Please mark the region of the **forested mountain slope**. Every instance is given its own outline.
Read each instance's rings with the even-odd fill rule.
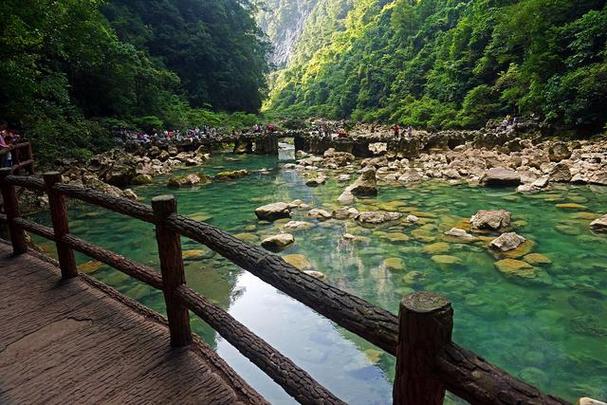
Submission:
[[[161,65],[176,73],[180,79],[189,101],[195,108],[209,105],[221,110],[256,112],[261,105],[267,70],[266,58],[269,45],[263,38],[254,18],[255,10],[253,4],[247,0],[180,0],[176,1],[154,0],[110,0],[102,10],[122,41],[144,49]]]
[[[603,0],[325,0],[348,11],[342,18],[309,19],[289,65],[276,76],[268,107],[288,114],[391,121],[408,125],[438,127],[473,127],[482,125],[486,120],[507,114],[538,115],[556,125],[596,130],[604,126],[607,120],[607,10]],[[316,38],[321,47],[309,46],[307,38],[312,44]],[[323,28],[333,33],[329,36],[323,33]]]
[[[266,54],[269,48],[254,20],[254,5],[248,0],[115,0],[106,2],[97,0],[2,0],[0,4],[0,123],[23,133],[34,142],[37,158],[48,161],[61,156],[87,156],[92,151],[107,146],[110,139],[108,128],[113,126],[162,127],[183,127],[204,124],[212,112],[191,108],[204,106],[208,110],[257,112],[265,95]]]

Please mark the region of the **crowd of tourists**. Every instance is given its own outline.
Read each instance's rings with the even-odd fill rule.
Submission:
[[[257,124],[250,128],[243,130],[235,130],[229,131],[224,129],[207,126],[193,128],[183,131],[170,129],[161,131],[157,130],[153,130],[149,133],[145,131],[128,130],[124,129],[114,132],[118,141],[125,144],[130,144],[134,143],[141,144],[157,144],[162,145],[174,143],[181,143],[188,142],[192,143],[208,141],[222,142],[228,139],[236,139],[245,134],[270,134],[279,130],[274,124],[261,125]]]

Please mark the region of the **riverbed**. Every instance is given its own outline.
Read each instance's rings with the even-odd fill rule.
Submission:
[[[326,275],[326,281],[396,313],[400,298],[415,290],[428,290],[442,293],[452,301],[455,312],[454,341],[543,390],[572,401],[584,395],[607,400],[607,236],[592,233],[588,224],[606,212],[607,187],[562,185],[536,194],[517,194],[513,188],[495,189],[448,184],[436,181],[408,187],[381,187],[378,198],[360,200],[354,205],[359,211],[382,210],[418,216],[418,224],[400,223],[366,229],[349,219],[320,222],[305,217],[306,211],[295,211],[292,219],[312,222],[313,228],[294,232],[296,242],[279,255],[303,254],[313,267]],[[219,305],[298,364],[339,397],[353,404],[390,404],[394,363],[393,358],[329,321],[202,246],[184,239],[183,245],[188,285]],[[257,245],[265,237],[277,234],[285,221],[270,223],[257,220],[254,208],[273,202],[300,199],[314,208],[334,209],[344,186],[331,179],[319,188],[306,187],[304,177],[295,170],[285,170],[281,161],[275,157],[227,154],[214,156],[201,168],[189,168],[183,173],[204,171],[208,176],[227,169],[247,169],[251,174],[240,179],[191,188],[167,189],[167,177],[159,177],[150,185],[134,189],[146,204],[155,195],[170,193],[177,197],[179,213],[219,227]],[[80,204],[70,210],[71,229],[76,235],[145,264],[158,267],[157,250],[152,225]],[[505,209],[512,212],[515,231],[530,241],[513,255],[517,259],[533,254],[532,277],[522,277],[498,271],[494,263],[500,259],[486,247],[490,234],[475,242],[466,243],[443,235],[453,227],[464,227],[467,219],[480,209]],[[274,404],[291,401],[285,393],[195,316],[192,327],[239,373]],[[162,294],[118,272],[79,256],[80,268],[159,312],[164,312]],[[356,240],[343,240],[345,233],[356,235]],[[47,215],[40,214],[39,221],[49,223]],[[38,241],[51,252],[52,244]]]

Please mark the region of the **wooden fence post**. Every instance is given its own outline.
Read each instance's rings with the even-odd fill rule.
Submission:
[[[453,312],[450,302],[443,296],[429,292],[416,292],[403,298],[400,304],[399,321],[399,337],[397,351],[397,360],[395,381],[393,393],[393,403],[399,405],[442,405],[445,394],[445,387],[442,381],[435,376],[435,364],[436,356],[444,346],[451,342],[453,322]]]
[[[13,249],[13,254],[18,255],[27,252],[27,243],[24,230],[15,223],[13,220],[20,217],[17,194],[14,186],[6,183],[5,181],[6,177],[12,173],[12,168],[2,168],[0,171],[0,185],[4,208],[7,218],[7,222]]]
[[[186,284],[180,238],[179,234],[167,228],[164,224],[164,219],[177,212],[177,203],[175,197],[171,195],[165,195],[152,198],[152,207],[157,220],[156,232],[163,283],[163,287],[170,332],[171,346],[178,347],[189,345],[192,341],[188,311],[177,297],[175,293],[176,288]]]
[[[73,250],[63,243],[61,240],[65,235],[69,234],[69,225],[67,212],[67,208],[64,196],[53,188],[54,185],[61,182],[61,174],[58,172],[46,172],[43,176],[47,191],[51,216],[56,244],[57,251],[62,277],[64,279],[69,279],[77,276],[78,272],[75,258]]]

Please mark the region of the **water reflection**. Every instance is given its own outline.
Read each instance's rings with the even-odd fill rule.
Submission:
[[[571,400],[586,395],[607,400],[607,299],[607,237],[590,233],[589,222],[607,207],[607,189],[598,187],[563,187],[539,194],[521,195],[509,190],[493,190],[429,183],[410,188],[383,187],[377,199],[358,201],[358,210],[392,210],[421,217],[421,222],[415,226],[403,223],[367,229],[351,221],[329,221],[295,234],[296,243],[280,254],[301,254],[326,275],[328,282],[396,313],[401,296],[415,290],[430,290],[446,294],[455,308],[455,341],[540,388]],[[390,399],[394,359],[323,318],[196,243],[183,240],[188,284],[230,313],[292,359],[340,397],[354,403],[387,403]],[[262,238],[279,232],[284,220],[266,224],[255,219],[254,208],[267,203],[300,199],[316,207],[332,209],[344,186],[331,180],[319,188],[306,188],[304,178],[294,170],[284,170],[277,159],[264,156],[229,155],[213,157],[203,169],[209,176],[226,169],[249,169],[250,175],[237,181],[216,183],[199,188],[171,190],[178,199],[180,213],[225,229],[256,245]],[[502,274],[495,267],[496,260],[483,243],[466,244],[446,239],[444,232],[455,226],[461,226],[476,210],[504,208],[512,212],[517,232],[534,242],[532,251],[549,259],[550,263],[535,265],[538,278],[523,279]],[[157,251],[152,226],[99,209],[81,206],[70,209],[72,231],[79,236],[145,264],[157,267]],[[258,390],[275,402],[287,401],[285,394],[201,321],[193,320],[194,329]],[[90,266],[95,276],[158,311],[164,312],[161,294],[109,268]],[[148,202],[152,196],[166,193],[165,178],[135,191]],[[387,269],[385,258],[400,258],[399,268]],[[557,208],[558,203],[579,203],[580,209]],[[344,232],[358,236],[355,242],[343,243]],[[295,212],[293,220],[307,220],[304,212]],[[89,260],[79,256],[81,264]]]

